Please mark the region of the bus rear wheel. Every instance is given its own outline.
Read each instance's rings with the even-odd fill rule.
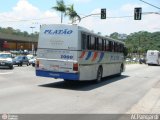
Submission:
[[[102,80],[103,68],[100,66],[98,69],[97,73],[97,77],[96,82],[100,82]]]
[[[122,74],[124,67],[123,63],[120,67],[120,74],[119,72],[118,76],[122,76],[120,75]]]

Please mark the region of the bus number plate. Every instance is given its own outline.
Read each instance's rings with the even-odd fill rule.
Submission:
[[[71,55],[61,55],[61,59],[73,59],[73,56]]]

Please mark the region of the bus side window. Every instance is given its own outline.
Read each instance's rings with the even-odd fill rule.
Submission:
[[[117,52],[120,52],[119,47],[119,43],[117,43]]]
[[[118,43],[114,42],[114,52],[117,52],[117,44]]]
[[[82,33],[81,35],[82,47],[81,45],[82,49],[82,50],[86,50],[87,48],[87,38],[86,34]]]
[[[120,51],[122,54],[123,50],[123,46],[124,45],[120,44]]]
[[[109,41],[108,40],[103,40],[105,41],[105,45],[104,48],[105,46],[105,51],[109,51]]]
[[[91,50],[91,36],[89,35],[87,35],[87,49],[90,50]]]
[[[102,39],[100,37],[99,41],[99,45],[98,50],[100,50],[101,52],[102,48]]]
[[[119,52],[119,44],[116,42],[114,42],[114,50],[115,52]]]
[[[121,52],[121,44],[118,44],[118,52]]]
[[[95,50],[95,39],[92,35],[91,37],[91,49],[94,50]]]
[[[95,39],[95,50],[99,50],[99,40],[96,36]]]
[[[96,50],[96,45],[97,41],[95,36],[94,38],[95,43],[94,46],[94,50]]]
[[[104,42],[106,42],[103,38],[102,41],[102,50],[105,51],[106,49],[105,50],[106,43]]]
[[[114,44],[116,43],[112,42],[112,52],[114,52],[115,48],[114,47],[115,45]]]
[[[112,41],[109,41],[109,51],[112,52],[114,51],[114,45]]]
[[[120,52],[123,52],[123,44],[120,44]]]
[[[111,51],[111,41],[109,41],[109,51]]]

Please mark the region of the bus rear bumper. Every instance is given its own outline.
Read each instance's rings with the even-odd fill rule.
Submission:
[[[49,77],[59,79],[57,78],[61,79],[72,80],[79,80],[79,74],[77,73],[70,73],[58,72],[48,71],[40,70],[36,70],[36,76],[47,77]]]

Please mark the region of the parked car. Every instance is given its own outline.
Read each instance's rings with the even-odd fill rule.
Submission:
[[[13,69],[12,53],[11,55],[11,53],[7,53],[3,52],[5,53],[0,53],[0,67],[7,67],[11,69]]]
[[[30,58],[29,59],[29,63],[30,65],[34,62],[36,58],[34,56]]]
[[[25,65],[29,66],[27,65],[29,65],[29,61],[27,57],[25,56],[18,56],[13,59],[13,64],[16,65],[20,66]]]
[[[146,64],[146,59],[144,58],[140,58],[139,63],[142,64],[142,63]]]
[[[126,58],[125,62],[126,61],[127,62],[131,62],[131,59],[130,58]]]
[[[137,58],[133,58],[132,61],[135,62],[139,62],[139,59]]]

